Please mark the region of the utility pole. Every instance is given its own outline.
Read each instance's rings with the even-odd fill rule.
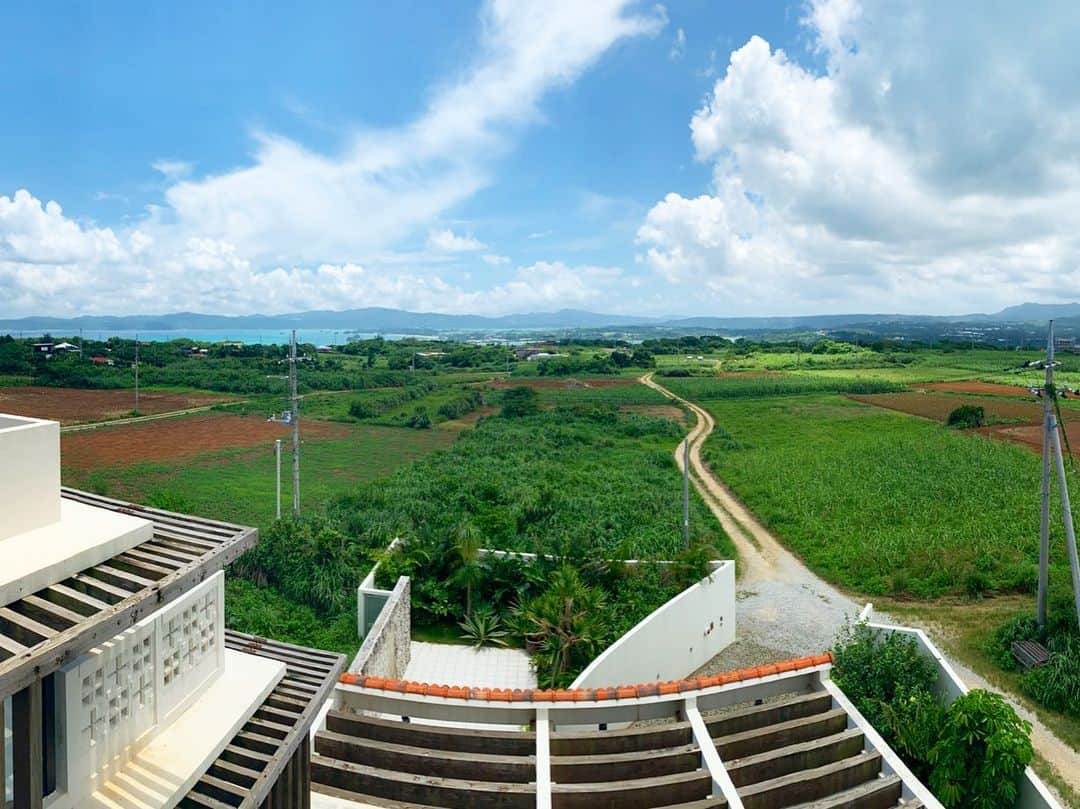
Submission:
[[[137,417],[139,414],[139,339],[137,334],[135,337],[135,350],[134,373],[135,397],[135,401],[134,412]]]
[[[282,444],[281,439],[275,439],[275,446],[276,480],[276,504],[275,515],[277,520],[281,520],[281,456]]]
[[[1045,380],[1043,392],[1043,427],[1042,460],[1041,509],[1039,570],[1037,597],[1037,622],[1040,629],[1045,628],[1047,607],[1049,551],[1049,495],[1050,489],[1051,421],[1052,411],[1054,346],[1053,341],[1053,320],[1049,325],[1046,354],[1045,373]]]
[[[299,516],[300,510],[300,445],[298,397],[297,393],[296,344],[296,332],[294,328],[291,333],[289,366],[292,437],[293,467],[293,516]]]
[[[684,548],[689,548],[689,438],[684,439],[684,451],[683,510],[683,532]]]
[[[1076,539],[1063,457],[1061,440],[1054,402],[1044,403],[1044,412],[1050,413],[1045,421],[1044,448],[1049,444],[1052,449],[1058,479],[1069,560],[1078,625],[1080,625],[1080,560],[1077,555]],[[1040,567],[1038,612],[1040,620],[1045,623],[1046,582],[1048,578],[1049,550],[1048,531],[1040,537]],[[1051,320],[1048,336],[1046,386],[1043,398],[1055,398],[1052,371],[1054,351],[1053,325]],[[1043,504],[1043,519],[1048,529],[1048,492]],[[1048,491],[1048,485],[1045,455],[1044,456],[1044,486]]]

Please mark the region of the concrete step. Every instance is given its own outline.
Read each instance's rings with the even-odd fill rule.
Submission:
[[[554,731],[550,737],[550,750],[552,755],[563,755],[567,756],[613,754],[639,752],[676,747],[692,743],[694,734],[688,722],[672,721],[660,724],[604,731],[592,730],[581,732],[570,732]]]
[[[535,734],[531,732],[464,729],[385,719],[367,715],[347,713],[332,710],[327,713],[326,729],[344,735],[437,750],[505,755],[529,755],[535,752]]]
[[[552,809],[657,809],[682,803],[691,805],[710,798],[712,790],[712,779],[707,771],[699,769],[693,772],[630,781],[574,784],[553,783],[552,788]]]
[[[449,809],[449,807],[436,806],[429,804],[423,804],[391,800],[367,795],[360,796],[346,790],[313,783],[311,788],[312,796],[312,807],[319,807],[321,803],[318,798],[319,794],[329,798],[352,802],[362,802],[364,806],[376,807],[380,809]],[[339,804],[335,804],[333,809],[338,809]]]
[[[832,696],[824,690],[801,694],[794,694],[765,702],[760,705],[748,706],[705,716],[706,724],[712,737],[716,737],[730,735],[826,712],[832,708]]]
[[[799,771],[739,788],[738,792],[746,809],[779,809],[826,798],[877,778],[881,770],[881,754],[875,753],[864,753],[819,767]]]
[[[795,772],[816,768],[854,756],[862,752],[865,745],[864,735],[859,729],[850,729],[824,737],[790,745],[734,760],[725,761],[725,767],[735,786],[739,787],[775,778]]]
[[[329,731],[319,731],[315,738],[315,752],[330,758],[392,771],[459,779],[517,783],[525,783],[535,780],[535,756],[513,756],[433,750],[378,740],[359,738]]]
[[[581,783],[629,780],[654,777],[697,770],[700,766],[700,749],[694,744],[654,750],[645,753],[634,752],[603,755],[551,756],[551,777],[554,782],[565,783]]]
[[[809,741],[837,733],[847,729],[848,717],[844,709],[831,709],[824,712],[714,738],[714,742],[722,760],[728,761],[772,750],[792,744]]]
[[[394,772],[375,767],[327,758],[315,753],[311,758],[311,777],[313,782],[352,794],[351,800],[362,802],[369,796],[425,806],[473,809],[532,809],[536,802],[535,784],[504,783],[446,778]]]
[[[902,790],[902,780],[896,775],[880,775],[877,778],[822,799],[800,804],[790,809],[893,809],[898,806]],[[923,806],[921,802],[912,801],[902,805],[904,809],[912,809]]]

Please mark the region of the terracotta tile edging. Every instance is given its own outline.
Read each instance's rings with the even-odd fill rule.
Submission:
[[[357,674],[348,672],[341,675],[339,683],[366,688],[431,697],[480,701],[521,702],[557,702],[610,701],[685,693],[755,679],[794,672],[833,663],[831,651],[820,655],[795,658],[755,667],[744,668],[709,676],[670,681],[587,689],[507,689],[480,687],[437,685]]]

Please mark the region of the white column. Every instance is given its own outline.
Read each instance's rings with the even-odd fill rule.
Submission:
[[[703,718],[696,704],[696,696],[690,696],[684,700],[684,712],[691,725],[695,741],[700,749],[704,768],[708,770],[713,780],[713,795],[717,797],[721,796],[726,800],[728,809],[744,809],[740,798],[732,781],[723,764]]]

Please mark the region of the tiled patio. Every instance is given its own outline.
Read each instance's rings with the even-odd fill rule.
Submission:
[[[459,685],[519,689],[536,688],[536,677],[530,666],[529,658],[524,651],[516,649],[486,648],[476,649],[469,646],[411,641],[411,658],[402,679],[436,684]]]

